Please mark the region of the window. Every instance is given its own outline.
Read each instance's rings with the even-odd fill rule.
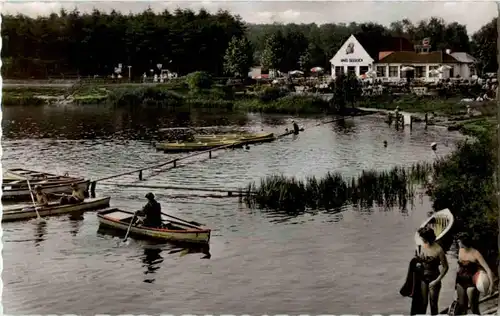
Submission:
[[[454,78],[454,68],[452,67],[449,71],[449,78]]]
[[[386,66],[377,66],[376,68],[378,78],[379,77],[387,77],[386,68]],[[397,71],[397,67],[396,66],[396,71]],[[396,77],[397,75],[397,74],[396,72]]]
[[[399,77],[399,73],[398,68],[400,67],[396,66],[389,66],[389,77],[394,78],[395,78]]]
[[[425,78],[426,76],[426,67],[424,66],[415,66],[415,78]]]
[[[432,78],[438,78],[439,76],[439,74],[438,73],[434,73],[431,71],[436,70],[440,67],[438,66],[429,66],[429,77]]]
[[[369,68],[368,66],[360,66],[360,75],[362,75],[368,72]]]
[[[336,77],[339,76],[344,73],[344,67],[342,66],[336,66],[335,69],[335,75]]]
[[[347,71],[348,75],[354,74],[355,76],[356,72],[356,67],[354,66],[348,66]]]

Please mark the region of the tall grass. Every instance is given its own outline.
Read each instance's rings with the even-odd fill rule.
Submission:
[[[299,212],[308,209],[320,209],[327,210],[336,209],[348,204],[367,206],[391,206],[398,205],[402,207],[406,206],[408,200],[413,198],[416,189],[419,184],[426,184],[431,173],[434,169],[434,164],[426,163],[421,163],[406,167],[396,167],[386,171],[362,171],[358,177],[346,178],[339,173],[327,173],[323,178],[308,177],[304,180],[300,180],[293,177],[286,177],[282,175],[272,175],[261,179],[258,186],[254,181],[246,187],[245,201],[248,206],[290,212]]]

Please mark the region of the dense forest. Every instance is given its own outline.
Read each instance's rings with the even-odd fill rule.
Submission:
[[[350,35],[361,32],[375,36],[388,35],[403,36],[417,44],[424,38],[430,38],[433,49],[450,49],[454,51],[469,52],[478,59],[480,72],[493,72],[497,71],[496,52],[497,31],[495,19],[487,23],[469,39],[465,25],[455,22],[449,23],[435,17],[413,24],[408,20],[395,21],[388,27],[373,23],[327,24],[284,24],[256,25],[248,24],[226,10],[211,14],[204,10],[197,12],[188,10],[164,11],[157,14],[150,9],[138,14],[124,14],[114,11],[108,14],[95,10],[89,13],[81,13],[76,9],[70,12],[63,10],[44,17],[32,18],[22,15],[3,15],[2,34],[3,43],[2,54],[3,65],[1,74],[6,78],[41,78],[67,76],[110,76],[119,63],[124,65],[124,76],[128,72],[126,66],[132,66],[132,76],[137,77],[161,64],[163,68],[183,75],[195,71],[205,71],[217,76],[231,76],[244,72],[249,66],[259,64],[284,71],[321,66],[329,69],[328,61]]]

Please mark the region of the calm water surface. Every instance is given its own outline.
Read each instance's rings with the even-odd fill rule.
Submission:
[[[431,207],[427,198],[419,198],[405,210],[376,208],[362,209],[347,207],[341,213],[313,212],[291,218],[262,210],[250,210],[233,198],[208,197],[204,192],[153,190],[164,210],[174,215],[197,220],[214,229],[209,250],[133,240],[128,244],[121,244],[118,238],[99,231],[95,211],[76,217],[66,216],[50,218],[44,226],[31,221],[3,224],[3,306],[6,314],[31,313],[47,314],[75,313],[86,315],[101,313],[159,314],[244,313],[254,314],[277,313],[408,313],[410,301],[398,295],[412,254],[414,231],[426,217]],[[150,142],[159,127],[228,125],[243,126],[252,131],[267,130],[280,133],[290,125],[290,117],[233,114],[223,116],[211,113],[173,113],[155,110],[114,110],[103,107],[45,106],[3,108],[2,168],[20,167],[97,178],[168,160],[176,156],[154,151]],[[144,184],[221,188],[239,187],[273,173],[298,176],[323,175],[328,171],[340,171],[350,177],[367,168],[381,169],[436,158],[429,145],[435,141],[439,143],[438,155],[450,152],[458,136],[441,129],[424,130],[418,124],[413,131],[394,131],[378,118],[370,116],[347,120],[344,126],[335,123],[314,127],[321,120],[310,118],[299,119],[307,132],[271,143],[252,146],[249,151],[240,150],[216,152],[212,161],[203,156],[194,158],[177,169],[164,172],[154,169],[144,173]],[[112,197],[111,206],[139,209],[144,203],[144,196],[148,189],[124,188],[98,183],[97,195]],[[445,281],[440,308],[451,302],[455,262],[450,258],[451,269]],[[111,180],[107,183],[140,183],[135,174]],[[383,140],[388,140],[389,147],[383,148]]]

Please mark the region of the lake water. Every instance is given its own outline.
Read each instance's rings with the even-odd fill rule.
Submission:
[[[8,314],[82,314],[199,314],[352,313],[408,313],[410,300],[399,295],[414,248],[413,234],[432,208],[427,197],[417,198],[414,206],[405,210],[376,208],[362,209],[347,207],[340,213],[313,212],[290,218],[270,211],[248,209],[235,198],[211,197],[202,192],[153,190],[165,212],[201,222],[214,229],[209,250],[132,240],[127,244],[121,244],[118,238],[99,232],[95,211],[78,217],[66,216],[49,218],[44,226],[31,221],[3,224],[3,309]],[[42,107],[8,107],[3,109],[2,167],[7,169],[17,167],[83,176],[94,179],[165,161],[184,154],[168,155],[154,150],[150,143],[157,129],[163,127],[227,125],[244,126],[253,131],[265,130],[280,133],[290,126],[291,117],[237,114],[181,113],[149,109],[115,109],[99,106],[46,106]],[[302,177],[309,175],[321,176],[330,171],[339,171],[348,176],[354,176],[364,169],[382,169],[436,158],[429,145],[438,141],[438,156],[450,152],[459,136],[438,128],[425,131],[421,125],[415,125],[413,130],[396,131],[386,125],[380,117],[366,116],[347,120],[344,126],[336,123],[314,126],[324,118],[302,118],[298,120],[306,132],[270,143],[251,146],[250,150],[233,150],[216,152],[210,161],[207,156],[196,157],[169,171],[153,170],[144,172],[144,184],[221,188],[241,187],[266,175],[277,173]],[[136,210],[145,203],[144,195],[151,189],[125,188],[97,183],[97,196],[112,196],[111,205]],[[449,257],[451,270],[445,278],[440,309],[451,302],[456,261]],[[137,173],[107,181],[114,183],[140,183]],[[388,147],[384,149],[383,140],[388,140]]]

